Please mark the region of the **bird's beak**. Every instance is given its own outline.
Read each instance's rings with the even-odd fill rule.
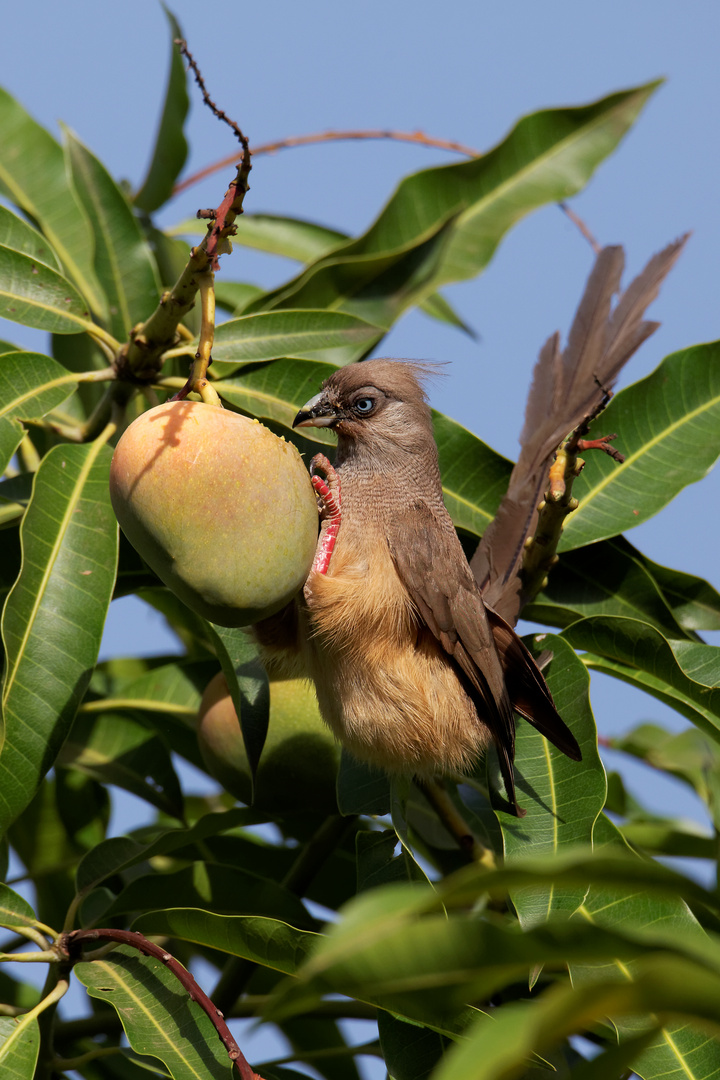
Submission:
[[[292,424],[293,428],[309,426],[326,427],[332,426],[335,422],[341,418],[341,413],[329,403],[322,391],[312,398],[299,410]]]

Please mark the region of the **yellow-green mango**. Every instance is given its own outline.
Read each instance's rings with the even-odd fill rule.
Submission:
[[[340,754],[339,746],[320,716],[314,691],[309,683],[301,679],[270,682],[270,713],[268,731],[255,780],[255,806],[260,809],[278,812],[297,811],[336,813],[336,778]],[[243,802],[249,803],[252,795],[251,773],[236,712],[223,674],[219,673],[209,683],[203,696],[198,716],[198,744],[208,772],[230,793]]]
[[[273,434],[259,422],[202,402],[181,401],[165,403],[142,414],[128,427],[118,443],[111,465],[110,492],[115,513],[126,537],[165,584],[190,608],[223,627],[253,624],[279,610],[302,588],[313,559],[318,529],[317,505],[307,471],[296,448]]]

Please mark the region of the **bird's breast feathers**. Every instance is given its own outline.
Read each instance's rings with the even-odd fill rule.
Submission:
[[[306,589],[310,627],[308,663],[325,721],[356,756],[392,771],[411,771],[425,775],[466,771],[487,743],[488,735],[447,656],[423,624],[409,594],[398,575],[383,530],[369,526],[360,532],[346,528],[347,517],[343,522],[327,575],[311,574]]]

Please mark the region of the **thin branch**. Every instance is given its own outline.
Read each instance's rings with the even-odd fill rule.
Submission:
[[[331,131],[290,137],[270,143],[263,144],[253,149],[253,156],[272,154],[284,149],[335,141],[362,140],[389,140],[406,142],[460,154],[471,158],[483,156],[478,151],[453,141],[434,138],[419,131],[407,132],[377,129],[368,130]],[[198,171],[176,185],[173,189],[172,195],[178,195],[202,180],[233,164],[235,160],[234,156],[228,156]]]
[[[59,947],[72,962],[83,958],[82,947],[83,942],[109,941],[128,946],[163,963],[178,980],[193,1001],[199,1005],[210,1019],[226,1049],[229,1057],[243,1080],[262,1080],[251,1068],[231,1033],[221,1013],[197,983],[193,976],[167,951],[137,932],[103,928],[104,929],[77,930],[62,935],[59,941]]]
[[[585,223],[566,202],[561,202],[557,204],[561,210],[578,229],[588,242],[592,248],[595,255],[599,254],[601,250],[601,246]]]

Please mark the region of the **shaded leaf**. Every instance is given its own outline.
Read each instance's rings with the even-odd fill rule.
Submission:
[[[210,1020],[197,1004],[190,999],[177,980],[159,960],[139,955],[134,951],[122,945],[105,959],[78,963],[73,970],[91,996],[113,1007],[118,1013],[131,1046],[139,1053],[157,1058],[164,1062],[175,1080],[229,1080],[231,1069],[227,1054]]]
[[[311,929],[317,924],[310,918],[300,899],[277,882],[252,872],[249,867],[238,867],[201,862],[196,862],[176,872],[144,875],[129,882],[117,898],[107,914],[111,917],[120,913],[145,911],[156,908],[199,908],[221,915],[258,915],[281,920],[301,929]]]
[[[117,528],[109,499],[108,480],[111,451],[100,441],[85,445],[56,446],[46,455],[36,475],[33,497],[20,529],[24,560],[21,573],[7,600],[1,621],[7,659],[2,694],[4,737],[0,759],[0,824],[3,830],[27,804],[63,742],[84,693],[97,657],[105,618],[112,593],[117,553]]]
[[[429,1077],[449,1044],[448,1040],[441,1035],[429,1029],[410,1024],[380,1009],[378,1013],[378,1026],[380,1043],[389,1075],[395,1080],[424,1080]]]
[[[171,762],[169,749],[165,743],[139,723],[126,716],[120,716],[108,710],[99,716],[78,715],[57,759],[57,765],[67,769],[75,769],[106,784],[110,784],[127,791],[172,816],[182,819],[183,801],[180,785]]]
[[[686,632],[642,557],[621,536],[564,553],[549,575],[547,585],[534,601],[523,609],[523,617],[538,622],[548,622],[563,628],[580,618],[596,615],[626,616],[651,624],[667,636],[678,638],[686,637]]]
[[[170,198],[174,184],[181,171],[187,157],[188,147],[183,130],[189,107],[189,98],[183,59],[175,41],[184,37],[182,30],[174,15],[168,8],[164,7],[170,30],[170,68],[163,110],[148,172],[140,188],[134,196],[133,201],[140,210],[149,213],[159,208]]]
[[[147,935],[162,934],[203,945],[234,955],[287,974],[294,974],[320,939],[319,935],[295,928],[275,919],[255,916],[224,916],[197,909],[171,908],[144,914],[134,921],[133,928]]]
[[[337,784],[337,795],[339,812],[347,817],[356,814],[382,815],[390,812],[391,799],[389,778],[385,772],[359,761],[343,749],[341,756]]]
[[[575,648],[589,650],[583,661],[593,669],[604,671],[640,687],[689,718],[704,732],[716,741],[720,736],[720,647],[688,641],[670,641],[646,623],[619,617],[594,617],[578,620],[562,634]]]

